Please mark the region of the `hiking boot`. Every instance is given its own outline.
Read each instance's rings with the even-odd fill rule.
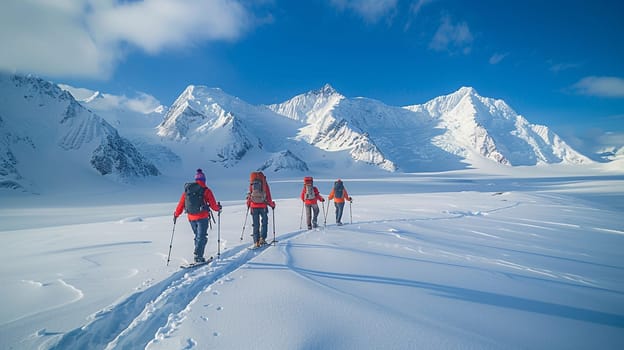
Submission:
[[[204,257],[195,257],[195,260],[194,258],[195,263],[202,263],[206,261]]]
[[[338,222],[337,221],[337,226],[342,226],[343,224],[344,223]]]
[[[259,243],[260,245],[264,245],[267,244],[266,240],[264,238],[260,238]]]
[[[307,230],[311,230],[312,228],[312,227],[310,224],[307,228],[309,229]]]
[[[255,247],[260,247],[261,245],[260,241],[256,241],[258,242],[255,242]]]

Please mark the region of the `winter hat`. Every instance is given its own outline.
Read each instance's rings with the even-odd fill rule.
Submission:
[[[197,181],[197,180],[205,182],[206,180],[206,178],[202,170],[203,169],[197,169],[197,172],[195,176],[195,180]]]

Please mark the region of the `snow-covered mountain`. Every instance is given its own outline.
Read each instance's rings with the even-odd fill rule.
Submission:
[[[275,171],[302,171],[309,168],[301,158],[304,147],[292,139],[299,124],[280,116],[263,106],[254,106],[217,88],[191,85],[187,87],[170,108],[163,121],[157,126],[157,135],[168,142],[171,148],[186,154],[197,150],[212,162],[227,168],[235,167],[245,159],[244,166],[256,169],[271,168]]]
[[[365,107],[357,111],[345,110],[341,113],[337,113],[338,107],[347,99],[328,84],[319,90],[299,95],[283,103],[266,106],[277,113],[297,121],[303,125],[299,130],[296,139],[304,141],[323,150],[332,152],[341,151],[348,151],[354,160],[375,165],[383,169],[391,171],[397,170],[395,164],[387,158],[375,143],[369,136],[367,131],[369,126],[366,119],[369,115],[360,112],[366,112]],[[377,120],[376,127],[385,127],[387,121]],[[364,129],[357,127],[361,123],[365,123]],[[362,117],[357,117],[359,111]]]
[[[321,173],[360,173],[364,171],[401,172],[443,171],[479,167],[486,163],[512,166],[560,163],[581,164],[592,162],[573,149],[546,126],[531,124],[503,101],[480,96],[473,88],[464,87],[451,94],[433,99],[423,104],[403,107],[391,106],[369,98],[347,98],[328,84],[317,90],[298,95],[282,103],[270,105],[252,105],[217,88],[189,85],[168,109],[150,95],[144,94],[132,99],[64,85],[57,86],[33,77],[3,75],[0,88],[0,174],[3,188],[32,188],[36,183],[36,164],[47,163],[53,169],[58,158],[67,163],[65,169],[87,168],[101,175],[111,175],[123,179],[160,174],[158,169],[174,177],[182,171],[189,172],[207,162],[216,170],[238,168],[250,170],[260,169],[284,174]]]
[[[546,126],[531,124],[523,116],[519,115],[503,101],[480,96],[474,88],[463,87],[454,93],[436,98],[424,104],[404,107],[409,110],[426,115],[436,123],[435,127],[443,132],[431,140],[433,144],[450,153],[471,161],[478,157],[483,157],[505,165],[530,165],[560,163],[581,164],[590,162],[590,160],[573,149]]]
[[[389,106],[375,100],[364,98],[346,98],[327,84],[322,89],[297,96],[283,103],[268,106],[273,111],[304,124],[297,137],[321,149],[328,151],[348,150],[354,160],[369,163],[389,171],[415,172],[422,171],[440,171],[465,168],[486,159],[505,165],[530,165],[560,163],[580,164],[591,162],[588,158],[575,151],[545,126],[531,124],[523,117],[514,112],[504,101],[481,97],[474,89],[465,87],[449,95],[436,98],[422,105],[415,105],[402,108]]]
[[[2,128],[0,134],[0,187],[36,192],[50,182],[61,181],[82,176],[104,176],[124,181],[137,177],[155,176],[160,174],[159,170],[135,148],[129,140],[120,136],[116,129],[103,119],[77,102],[72,95],[49,82],[38,78],[27,76],[9,75],[0,73],[0,121]]]

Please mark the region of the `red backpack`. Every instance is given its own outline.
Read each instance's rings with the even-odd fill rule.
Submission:
[[[266,178],[264,174],[260,171],[256,172],[252,172],[250,175],[250,200],[255,203],[266,203],[267,196],[266,191]]]
[[[309,200],[314,199],[316,196],[314,192],[313,183],[313,179],[311,176],[308,176],[304,177],[304,186],[305,190],[304,199]]]

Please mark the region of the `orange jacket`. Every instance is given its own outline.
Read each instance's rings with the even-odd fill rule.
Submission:
[[[264,203],[258,203],[251,201],[251,198],[249,194],[247,197],[247,207],[252,208],[266,208],[268,204],[270,206],[273,208],[275,207],[275,203],[273,202],[268,182],[264,181],[264,190],[266,194],[266,198]],[[248,193],[251,193],[252,189],[252,185],[250,183]]]
[[[317,200],[319,200],[324,203],[324,199],[320,194],[316,186],[313,187],[315,197],[311,199],[305,199],[305,195],[306,189],[304,184],[300,197],[303,202],[307,205],[310,205],[317,204]]]
[[[196,181],[201,187],[205,188],[204,195],[204,201],[209,204],[211,209],[216,211],[220,210],[218,205],[212,192],[206,185],[203,181],[198,180]],[[208,210],[204,210],[199,213],[193,214],[187,212],[187,216],[189,221],[194,221],[210,217]],[[174,215],[176,217],[180,216],[184,210],[185,204],[185,193],[183,193],[175,210]]]
[[[343,197],[341,198],[335,198],[334,194],[334,190],[333,187],[328,197],[328,200],[332,200],[332,199],[337,203],[344,203],[346,199],[350,201],[351,199],[348,195],[346,188],[343,188]]]

